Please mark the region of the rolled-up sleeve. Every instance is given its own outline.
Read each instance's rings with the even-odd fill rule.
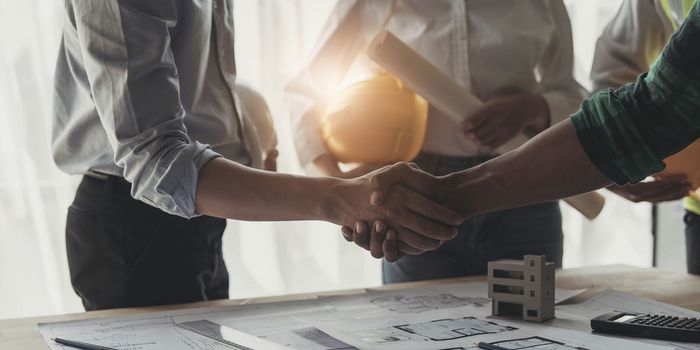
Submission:
[[[619,185],[641,181],[646,177],[665,168],[664,158],[683,149],[700,136],[700,44],[700,5],[696,2],[688,17],[679,30],[675,33],[657,61],[652,66],[649,72],[640,76],[634,84],[628,84],[614,91],[609,89],[599,92],[584,102],[582,109],[572,117],[579,141],[592,161],[604,175]]]
[[[562,1],[557,0],[550,2],[552,16],[555,26],[552,37],[548,46],[536,68],[541,78],[541,84],[540,94],[546,101],[548,105],[551,119],[550,124],[552,125],[566,119],[577,110],[581,102],[586,96],[587,92],[575,79],[573,74],[574,60],[573,42],[570,21],[565,7]]]
[[[178,74],[171,49],[172,34],[177,26],[177,0],[144,1],[138,0],[105,1],[85,0],[73,0],[73,14],[92,95],[102,125],[115,155],[114,161],[122,168],[125,177],[132,185],[131,193],[133,197],[173,214],[188,218],[196,216],[195,205],[196,191],[199,169],[210,160],[218,156],[209,146],[190,140],[184,122],[186,113],[180,103]]]

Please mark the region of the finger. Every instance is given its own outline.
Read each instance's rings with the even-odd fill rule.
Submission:
[[[657,203],[676,200],[683,198],[689,194],[689,189],[685,188],[676,188],[676,189],[662,193],[651,196],[645,200],[652,203]]]
[[[658,201],[663,198],[671,198],[678,193],[687,193],[690,189],[690,185],[682,181],[652,181],[654,182],[640,183],[631,187],[631,192],[635,200],[640,201],[647,201],[651,202],[654,200]]]
[[[383,171],[372,176],[370,180],[372,186],[374,190],[370,195],[370,204],[375,206],[382,204],[393,184],[402,181],[402,174],[413,170],[407,163],[397,163],[384,169]]]
[[[462,129],[464,133],[469,133],[483,124],[488,122],[492,118],[490,118],[494,113],[494,106],[487,102],[480,108],[465,119],[461,124]]]
[[[400,227],[396,229],[397,236],[399,241],[411,247],[422,251],[433,250],[437,249],[441,245],[441,241],[426,236],[422,234],[416,233],[405,227]]]
[[[432,220],[449,226],[458,226],[464,221],[465,217],[460,213],[454,210],[436,202],[422,194],[409,189],[402,185],[396,186],[397,195],[401,200],[404,206],[415,213]]]
[[[355,224],[355,229],[353,233],[353,240],[355,244],[365,249],[365,250],[369,250],[369,235],[366,223],[360,221]]]
[[[491,141],[486,144],[489,148],[495,149],[501,146],[507,142],[507,141],[511,138],[506,135],[507,134],[501,133],[497,138]]]
[[[680,174],[670,174],[672,175],[667,175],[656,177],[655,176],[655,181],[660,183],[667,182],[687,182],[688,180],[686,175]]]
[[[394,184],[402,183],[415,190],[419,191],[424,194],[428,194],[433,189],[432,186],[436,181],[435,177],[424,171],[414,164],[400,163],[396,163],[379,173],[373,176],[370,181],[374,190],[370,196],[370,204],[375,206],[381,204],[389,194],[389,191]]]
[[[419,249],[412,247],[404,242],[398,241],[398,248],[400,252],[401,253],[407,255],[418,255],[422,254],[426,251],[425,250]]]
[[[385,239],[387,226],[382,220],[377,220],[374,224],[371,234],[370,241],[370,252],[373,257],[379,259],[384,256],[383,249],[383,244]]]
[[[353,229],[347,226],[343,226],[342,225],[341,230],[342,235],[346,241],[351,242],[353,241]]]
[[[496,131],[501,127],[501,123],[497,120],[493,118],[485,121],[478,126],[472,129],[471,132],[475,137],[480,138]]]
[[[501,130],[496,130],[493,132],[477,138],[476,137],[476,141],[482,145],[486,146],[490,146],[495,143],[497,142],[497,140],[503,137],[503,131]]]
[[[398,260],[402,255],[399,249],[399,241],[398,243],[396,232],[390,229],[387,231],[386,238],[382,245],[382,250],[386,260],[389,262],[394,262]]]
[[[451,227],[457,226],[462,223],[464,219],[463,215],[453,210],[435,202],[429,198],[421,194],[409,189],[401,185],[395,187],[396,197],[403,206],[425,218],[429,221],[440,223],[442,228],[446,226]],[[438,236],[437,239],[449,239],[454,237],[446,237]],[[438,227],[425,228],[428,229],[437,229]]]

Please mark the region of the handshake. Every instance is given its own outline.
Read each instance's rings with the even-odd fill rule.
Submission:
[[[348,180],[339,181],[332,191],[332,208],[328,208],[329,221],[341,225],[344,238],[371,252],[372,257],[385,259],[391,262],[398,260],[402,255],[418,255],[426,251],[438,249],[444,242],[457,236],[457,226],[463,222],[466,216],[460,212],[456,178],[451,176],[436,177],[423,171],[414,164],[398,163],[372,172],[364,176]]]

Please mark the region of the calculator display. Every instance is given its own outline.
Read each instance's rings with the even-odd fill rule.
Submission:
[[[636,317],[636,315],[624,315],[614,320],[614,322],[624,322],[632,319]]]

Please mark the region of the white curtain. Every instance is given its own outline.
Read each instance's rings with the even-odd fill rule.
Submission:
[[[71,289],[65,256],[64,233],[66,209],[72,200],[79,177],[65,175],[56,169],[50,157],[50,146],[52,78],[62,23],[63,2],[52,0],[0,0],[0,318],[4,318],[82,311],[82,305]],[[341,240],[337,226],[316,222],[251,223],[230,221],[224,240],[225,255],[230,273],[232,298],[373,286],[381,284],[379,262],[370,258],[368,254]],[[237,0],[235,4],[237,39],[237,60],[240,77],[259,89],[267,99],[274,115],[280,144],[280,171],[301,173],[293,147],[283,91],[284,85],[302,65],[334,2],[326,0]],[[649,211],[647,206],[633,206],[621,200],[610,200],[601,220],[589,224],[569,210],[565,210],[565,267],[616,262],[650,265]],[[618,1],[569,1],[576,41],[577,75],[585,84],[597,31],[614,12]]]
[[[607,201],[604,210],[596,220],[589,221],[568,207],[562,204],[565,236],[563,266],[568,267],[621,263],[647,267],[652,264],[651,207],[648,203],[634,204],[606,190],[601,190]],[[589,77],[590,68],[592,63],[596,40],[609,20],[614,16],[621,4],[622,0],[591,0],[585,1],[565,0],[572,23],[575,53],[575,75],[578,81],[588,89],[592,86]]]

